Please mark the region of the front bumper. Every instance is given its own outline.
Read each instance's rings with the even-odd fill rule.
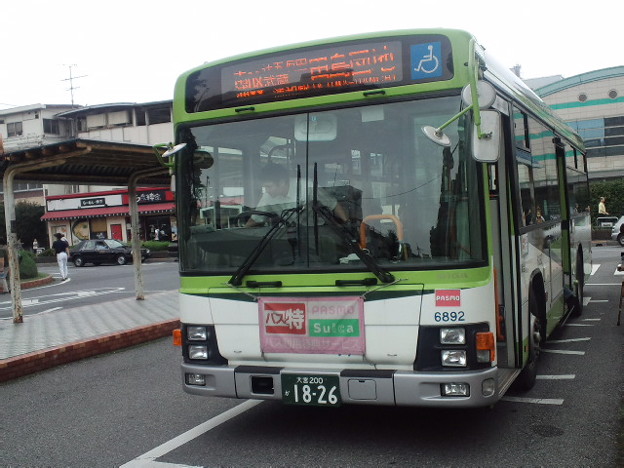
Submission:
[[[209,367],[182,363],[182,378],[185,392],[196,395],[251,399],[282,400],[281,374],[335,375],[339,377],[342,404],[454,407],[480,407],[492,405],[500,398],[497,380],[497,368],[474,371],[433,373],[385,370],[377,371],[349,369],[340,371],[325,371],[317,369],[244,366],[233,367],[221,366]],[[446,383],[462,383],[470,385],[470,396],[442,396],[441,386]],[[205,376],[205,386],[187,385],[186,374],[200,374]],[[483,389],[489,387],[485,396]],[[495,389],[490,391],[493,382]]]

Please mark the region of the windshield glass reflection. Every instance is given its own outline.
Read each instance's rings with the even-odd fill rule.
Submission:
[[[266,118],[183,129],[181,141],[189,143],[179,156],[178,189],[178,212],[181,270],[234,274],[243,264],[248,271],[359,271],[380,269],[377,277],[387,270],[464,266],[485,261],[478,165],[470,157],[464,118],[444,130],[453,142],[450,148],[441,148],[426,138],[420,129],[424,125],[439,125],[459,110],[459,97],[449,97]]]

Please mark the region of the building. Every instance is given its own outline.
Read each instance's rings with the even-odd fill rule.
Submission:
[[[624,65],[594,71],[555,81],[534,89],[537,94],[564,120],[580,134],[586,144],[589,176],[593,180],[606,180],[624,176]],[[527,80],[530,86],[532,80]]]
[[[15,107],[10,109],[0,110],[0,153],[34,147],[65,140],[72,136],[72,130],[66,121],[56,116],[60,113],[73,109],[71,105],[56,105],[34,104],[25,106]],[[30,182],[17,182],[14,187],[15,199],[19,201],[27,201],[40,205],[44,205],[45,190],[43,184],[36,181]],[[3,192],[2,183],[0,179],[0,192]]]
[[[48,222],[48,230],[50,238],[56,233],[62,233],[75,244],[81,240],[111,238],[127,242],[131,240],[131,230],[129,210],[129,195],[127,190],[112,190],[114,191],[93,192],[86,194],[77,194],[50,196],[46,197],[46,212],[42,219]],[[142,240],[176,241],[177,228],[173,215],[175,208],[174,194],[168,188],[137,188],[137,198],[139,213],[139,233]]]
[[[0,111],[0,153],[24,150],[76,138],[134,144],[152,145],[173,140],[172,113],[172,102],[168,100],[148,103],[116,103],[84,107],[67,105],[63,106],[38,104],[13,108]],[[127,192],[126,187],[113,187],[94,185],[77,185],[43,184],[34,182],[16,184],[15,197],[18,201],[29,201],[46,207],[48,213],[42,218],[48,222],[48,233],[67,232],[71,244],[81,240],[86,233],[93,238],[107,237],[129,240],[128,230],[127,203],[120,212],[119,207],[123,205],[118,200],[110,204],[109,200]],[[153,238],[157,225],[168,239],[175,228],[175,207],[168,186],[148,189],[162,194],[167,193],[167,203],[156,210],[149,210],[139,202],[140,211],[141,237],[146,240]],[[71,211],[76,202],[83,211],[79,219],[68,213],[68,217],[62,218],[62,211]],[[89,205],[90,200],[100,200],[103,196],[108,206]],[[73,230],[79,221],[82,228],[77,231]],[[94,206],[98,211],[83,210]],[[110,210],[102,210],[102,208],[115,208]]]

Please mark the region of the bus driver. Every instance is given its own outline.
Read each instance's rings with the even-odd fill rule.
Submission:
[[[261,170],[261,178],[264,191],[255,210],[281,214],[283,210],[294,208],[296,206],[297,194],[297,183],[295,179],[291,181],[286,170],[283,166],[273,163],[269,163]],[[338,203],[336,199],[329,194],[323,188],[319,188],[317,195],[320,204],[330,209],[333,214],[340,221],[345,223],[348,219],[347,214],[343,207]],[[262,225],[267,221],[267,217],[257,214],[252,214],[246,224],[246,227],[252,227]],[[311,188],[308,191],[308,200],[311,201],[313,197]],[[323,225],[323,220],[319,218],[319,223]]]

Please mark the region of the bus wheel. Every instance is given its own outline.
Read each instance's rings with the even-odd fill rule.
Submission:
[[[537,374],[537,363],[539,358],[541,342],[545,340],[545,327],[540,318],[536,301],[534,294],[530,294],[529,301],[529,307],[530,311],[529,318],[530,322],[529,347],[529,358],[525,366],[521,372],[516,382],[519,389],[526,391],[532,389],[535,383]]]

